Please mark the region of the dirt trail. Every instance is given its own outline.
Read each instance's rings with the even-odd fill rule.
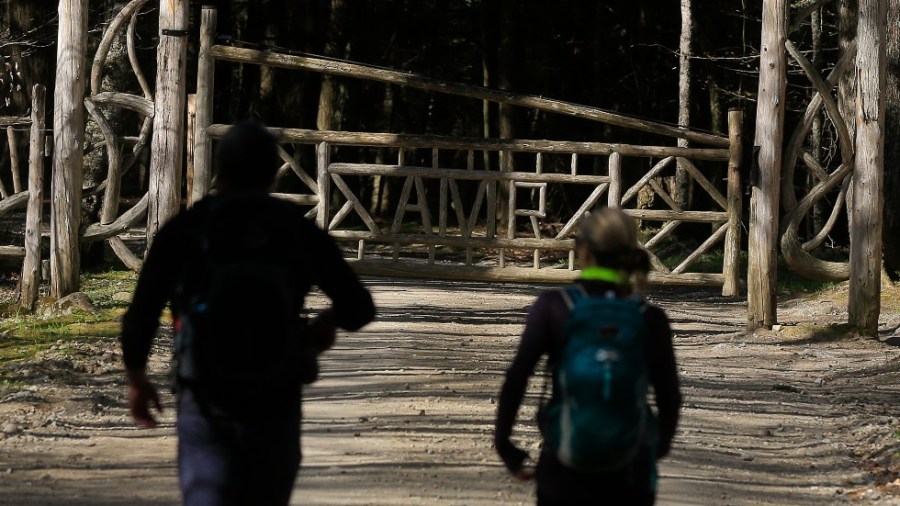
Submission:
[[[900,323],[900,315],[885,315],[883,341],[835,340],[788,325],[778,332],[742,333],[745,305],[704,290],[667,290],[650,297],[669,311],[677,335],[676,346],[686,403],[673,455],[663,463],[659,504],[779,504],[900,504],[898,416],[900,393],[900,337],[889,336]],[[380,311],[378,321],[359,333],[344,336],[323,361],[324,378],[305,392],[304,462],[292,504],[329,505],[489,505],[534,503],[530,486],[509,480],[490,446],[496,395],[515,346],[527,308],[541,286],[368,280]],[[0,504],[160,505],[177,503],[173,397],[167,396],[161,429],[135,431],[127,417],[118,351],[110,340],[105,348],[95,343],[48,351],[40,361],[15,367],[22,386],[0,396],[0,457]],[[778,318],[800,325],[847,320],[830,301],[783,303]],[[536,456],[538,436],[531,420],[540,388],[534,381],[516,435]],[[156,382],[165,383],[171,340],[162,338],[150,363]]]

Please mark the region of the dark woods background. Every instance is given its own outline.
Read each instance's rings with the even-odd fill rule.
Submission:
[[[495,0],[223,0],[202,2],[218,7],[220,42],[249,47],[268,47],[356,61],[458,82],[556,98],[662,122],[678,122],[678,50],[682,27],[679,1],[625,0],[592,1],[580,0],[530,1]],[[272,126],[461,136],[657,143],[658,138],[572,118],[372,82],[250,66],[217,65],[214,122],[229,123],[242,118],[260,118]],[[752,145],[757,77],[761,3],[738,0],[693,0],[690,127],[724,133],[728,108],[741,108],[745,114],[745,144]],[[35,82],[53,86],[57,2],[46,0],[0,0],[0,55],[3,67],[0,85],[0,116],[27,114],[31,87]],[[852,0],[841,0],[820,9],[817,26],[806,20],[790,37],[820,69],[830,69],[839,56],[840,5],[852,7]],[[147,2],[137,32],[143,68],[152,87],[158,14],[154,1]],[[889,272],[900,270],[900,235],[900,207],[894,191],[887,191],[885,240]],[[789,135],[813,93],[808,81],[792,61],[785,134]],[[91,56],[105,26],[126,1],[90,0]],[[140,92],[123,53],[109,60],[104,86],[122,91]],[[888,127],[886,189],[900,185],[900,133]],[[188,92],[194,91],[201,2],[192,2]],[[833,126],[823,119],[818,152],[823,161],[838,156]],[[363,198],[371,197],[373,214],[389,217],[393,211],[385,195],[390,189],[361,189]],[[86,186],[103,177],[102,150],[97,150],[99,160],[86,168]],[[895,79],[888,97],[894,126],[900,119]],[[124,113],[113,119],[130,132],[138,131],[137,120]],[[565,195],[550,195],[556,209],[571,208]],[[897,23],[888,23],[889,39],[897,40]],[[900,0],[889,0],[894,17],[900,10]],[[131,184],[138,187],[145,167],[134,175]],[[889,52],[893,67],[897,70],[897,51]],[[805,171],[798,170],[798,183],[805,186]],[[604,172],[605,161],[595,160],[596,170]],[[430,153],[421,153],[424,165],[430,165]],[[800,1],[791,13],[810,2]],[[0,164],[9,164],[5,152]]]

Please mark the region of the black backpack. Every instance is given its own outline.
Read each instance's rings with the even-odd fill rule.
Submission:
[[[270,198],[249,199],[218,197],[208,201],[205,209],[198,209],[197,234],[188,250],[189,257],[176,295],[175,346],[177,383],[200,388],[208,392],[269,391],[288,388],[315,381],[318,371],[316,354],[305,340],[305,323],[300,317],[304,293],[301,289],[298,243],[289,230],[278,230],[272,215],[281,203]]]

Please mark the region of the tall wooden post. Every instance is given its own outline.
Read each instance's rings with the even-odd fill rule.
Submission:
[[[83,167],[84,117],[83,103],[85,90],[88,11],[88,0],[60,0],[58,7],[59,26],[57,48],[57,66],[54,97],[54,151],[52,172],[51,229],[51,296],[60,298],[78,290],[80,273],[79,232],[80,228]]]
[[[849,324],[867,335],[877,336],[881,286],[883,209],[885,100],[881,93],[884,86],[886,71],[885,44],[886,0],[858,0],[858,50],[856,64],[857,87],[856,104],[856,143],[852,190],[853,194],[850,221],[851,229],[849,296]]]
[[[186,0],[162,0],[160,4],[159,24],[160,32],[160,41],[157,51],[156,97],[150,160],[149,195],[147,237],[148,246],[161,226],[178,212],[180,204],[180,187],[183,163],[184,131],[186,96],[186,54],[188,30],[188,5]]]
[[[25,256],[22,269],[19,304],[23,309],[32,310],[37,299],[40,277],[41,254],[40,249],[43,195],[43,150],[45,123],[45,103],[46,87],[37,83],[33,88],[32,98],[31,127],[29,149],[29,160],[28,183],[29,198],[27,206],[25,234]]]
[[[729,219],[729,224],[726,232],[723,271],[725,279],[722,292],[723,296],[737,296],[740,292],[740,255],[742,206],[740,172],[743,147],[742,137],[743,133],[743,110],[733,109],[728,112],[728,129],[730,145],[727,178],[727,211]]]
[[[783,138],[783,126],[786,83],[786,57],[785,44],[788,19],[788,0],[764,0],[762,10],[762,29],[756,127],[754,145],[759,147],[757,162],[759,171],[751,194],[750,213],[748,283],[748,322],[750,328],[771,327],[777,320],[776,296],[780,174]]]
[[[190,190],[190,203],[197,202],[207,194],[211,186],[212,170],[212,151],[211,140],[206,130],[212,122],[214,81],[215,69],[214,60],[210,53],[210,48],[214,45],[217,26],[217,10],[211,6],[203,6],[202,10],[200,36],[200,47],[198,61],[196,100],[194,123],[193,168],[192,186]]]

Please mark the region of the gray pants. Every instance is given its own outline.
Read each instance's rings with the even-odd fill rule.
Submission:
[[[252,417],[242,413],[236,416],[200,400],[192,389],[184,388],[178,394],[178,462],[180,483],[184,506],[239,506],[248,505],[283,506],[288,505],[301,458],[300,445],[300,400],[290,401],[288,408],[279,405],[277,410],[260,412],[254,408]],[[271,408],[271,403],[261,404],[257,408]]]

